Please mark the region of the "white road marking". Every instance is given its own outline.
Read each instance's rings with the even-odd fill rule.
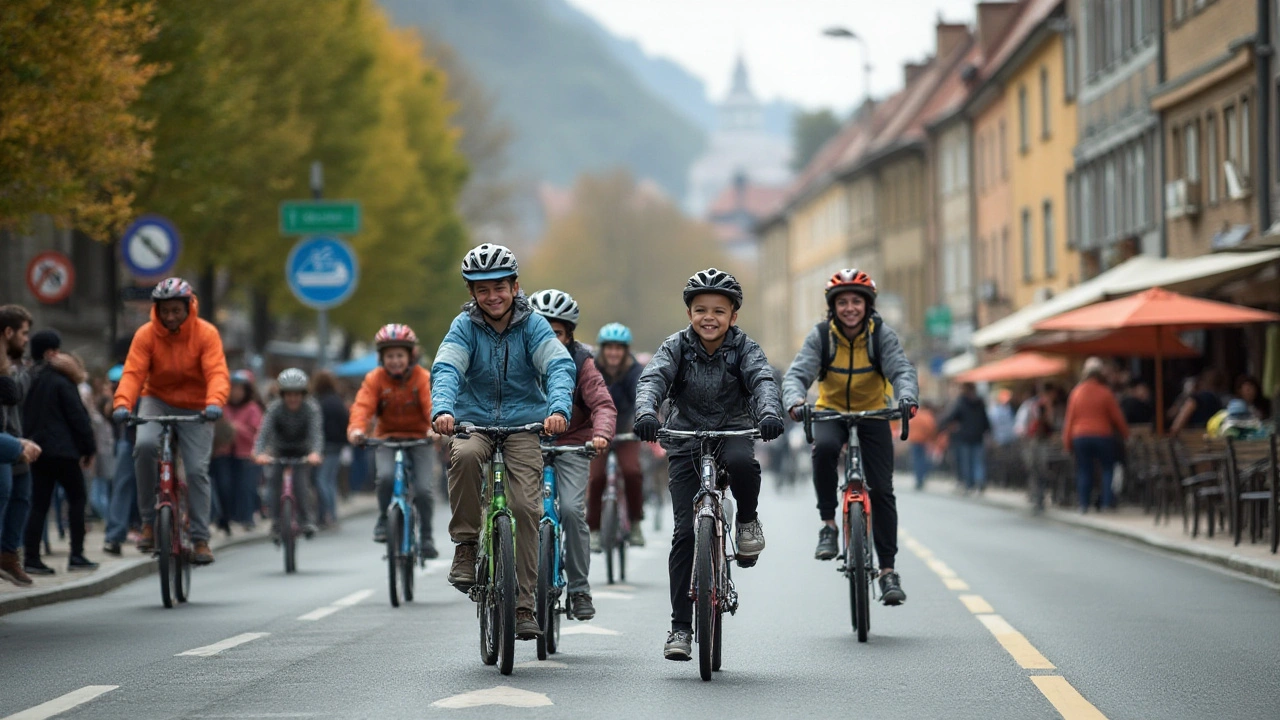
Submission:
[[[517,669],[529,669],[546,668],[559,669],[568,668],[569,666],[562,662],[550,660],[544,661],[531,661],[515,664],[513,667]]]
[[[634,592],[638,589],[636,587],[631,585],[618,583],[618,584],[609,585],[608,588],[612,591]]]
[[[630,594],[620,592],[608,591],[599,591],[592,594],[593,599],[633,600],[634,596]]]
[[[489,689],[472,691],[433,702],[432,707],[455,709],[478,707],[489,705],[501,705],[511,707],[525,708],[549,706],[554,705],[546,694],[532,692],[507,686],[497,686]]]
[[[567,627],[563,627],[561,631],[561,635],[593,635],[616,636],[621,635],[621,632],[590,624],[576,624]]]
[[[349,607],[355,605],[372,596],[376,592],[372,589],[366,589],[351,594],[338,600],[333,603],[334,606],[343,607]]]
[[[119,687],[115,685],[90,685],[68,693],[62,696],[23,711],[7,716],[2,720],[46,720],[92,700]]]
[[[176,657],[186,656],[205,657],[216,655],[224,651],[269,635],[269,633],[261,632],[254,633],[244,633],[210,645],[178,653]]]
[[[319,608],[303,615],[299,616],[298,620],[307,621],[316,621],[322,619],[339,611],[344,608],[334,605]]]
[[[351,594],[335,601],[331,604],[317,609],[298,617],[298,620],[307,621],[317,621],[348,607],[356,605],[372,596],[376,592],[372,589],[365,589]]]

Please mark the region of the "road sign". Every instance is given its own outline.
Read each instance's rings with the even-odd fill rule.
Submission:
[[[47,251],[39,254],[32,259],[27,268],[26,277],[28,288],[38,301],[45,304],[56,304],[68,299],[74,287],[75,273],[70,259],[64,254],[54,251]]]
[[[937,305],[926,309],[925,325],[927,334],[932,337],[941,338],[950,338],[953,318],[950,306],[944,305]]]
[[[166,218],[155,215],[144,215],[131,224],[122,237],[121,250],[124,263],[133,275],[141,277],[156,277],[168,274],[176,264],[180,249],[180,240],[176,227]]]
[[[338,306],[347,300],[356,289],[358,278],[358,264],[355,254],[345,242],[333,237],[313,237],[300,240],[290,252],[286,265],[286,276],[290,288],[299,301],[311,308],[322,310]]]
[[[360,206],[358,202],[349,200],[293,200],[282,202],[279,207],[279,219],[281,235],[354,234],[359,231],[361,219]]]

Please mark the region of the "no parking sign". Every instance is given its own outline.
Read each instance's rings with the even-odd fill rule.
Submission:
[[[66,255],[55,251],[47,251],[39,254],[32,259],[27,268],[26,279],[28,288],[38,301],[45,304],[56,304],[64,301],[69,297],[74,287],[75,274],[71,261]]]

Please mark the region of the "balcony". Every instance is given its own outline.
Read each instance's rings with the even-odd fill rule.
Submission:
[[[1166,218],[1171,220],[1186,217],[1193,218],[1199,215],[1201,208],[1201,187],[1198,181],[1183,178],[1167,182],[1165,187],[1166,209]]]

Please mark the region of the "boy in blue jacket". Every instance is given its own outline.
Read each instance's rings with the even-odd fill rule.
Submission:
[[[516,257],[502,245],[484,244],[472,249],[463,260],[462,271],[472,298],[452,323],[435,356],[432,373],[433,427],[441,435],[453,435],[459,424],[517,426],[542,422],[547,435],[561,434],[568,428],[577,373],[574,361],[545,318],[533,312],[520,290]],[[533,613],[538,561],[538,525],[541,516],[542,458],[538,436],[523,432],[507,439],[504,447],[508,473],[506,495],[516,521],[517,578],[519,587],[516,634],[522,640],[536,639],[542,633]],[[482,471],[494,452],[494,443],[487,435],[459,434],[451,443],[448,483],[452,516],[448,530],[457,547],[448,580],[464,592],[475,583],[476,548],[482,521]]]

